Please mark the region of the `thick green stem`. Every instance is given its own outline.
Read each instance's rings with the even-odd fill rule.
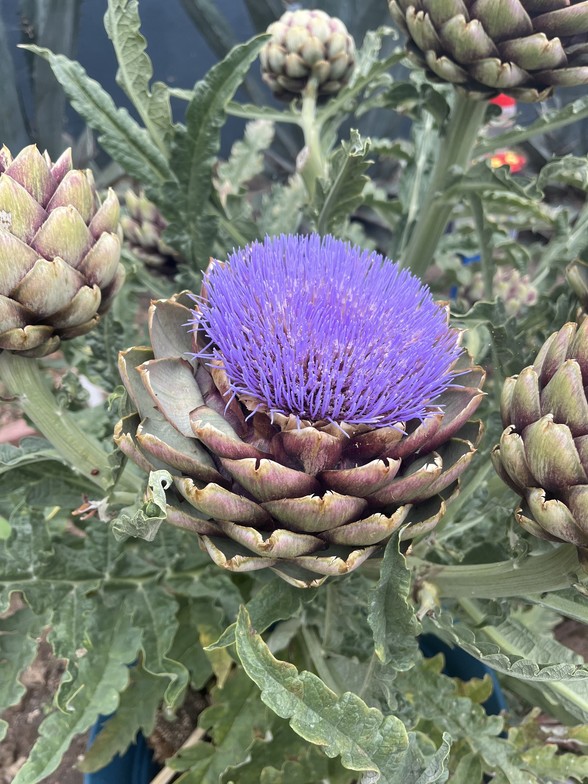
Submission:
[[[6,386],[10,394],[18,397],[20,405],[39,431],[49,440],[57,451],[74,470],[84,475],[98,488],[103,491],[110,487],[112,479],[107,454],[95,440],[77,424],[69,412],[59,406],[36,360],[22,357],[5,351],[0,354],[0,378]]]
[[[438,156],[435,162],[426,197],[422,206],[405,253],[401,261],[402,265],[409,268],[417,275],[422,277],[432,260],[438,244],[450,218],[453,205],[442,195],[448,184],[450,172],[455,168],[466,170],[469,166],[473,147],[486,112],[486,102],[473,100],[466,95],[458,93],[447,125],[445,134],[440,143]]]
[[[484,285],[484,295],[486,299],[493,300],[493,270],[492,249],[490,246],[482,202],[478,194],[473,193],[469,196],[480,247],[480,254]]]
[[[302,626],[301,628],[303,641],[309,656],[318,675],[322,680],[326,686],[339,695],[342,693],[342,689],[335,679],[328,667],[325,659],[324,652],[315,633],[308,627]]]
[[[527,595],[560,590],[568,588],[578,581],[577,575],[580,569],[576,548],[571,545],[562,545],[547,553],[537,556],[530,556],[520,563],[516,561],[507,561],[484,564],[444,566],[408,557],[409,565],[417,569],[419,578],[435,585],[441,597],[494,599],[505,597],[523,597]]]
[[[325,163],[323,157],[321,139],[321,124],[317,117],[317,83],[315,79],[310,79],[303,93],[300,123],[304,136],[305,146],[302,154],[302,163],[300,172],[311,200],[315,194],[317,180],[325,175]]]

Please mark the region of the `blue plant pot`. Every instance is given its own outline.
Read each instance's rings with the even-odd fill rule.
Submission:
[[[154,762],[151,749],[147,745],[146,741],[142,734],[139,734],[134,744],[132,744],[122,756],[117,755],[102,769],[94,773],[84,774],[83,784],[149,784],[162,767]],[[92,729],[88,745],[91,746],[102,727],[109,717],[107,716],[99,719]]]
[[[451,648],[433,635],[425,635],[420,638],[419,645],[425,657],[429,658],[439,653],[443,653],[445,660],[444,674],[467,681],[473,678],[483,678],[486,674],[491,676],[494,688],[492,695],[483,705],[488,714],[497,714],[508,707],[495,673],[489,668],[459,648]],[[153,761],[152,753],[143,736],[139,735],[123,756],[117,755],[102,771],[84,775],[84,784],[149,784],[161,767]],[[103,717],[96,724],[91,733],[89,745],[93,742],[108,717]]]
[[[420,649],[425,657],[430,658],[441,652],[445,658],[445,666],[442,672],[451,677],[457,677],[465,681],[475,678],[482,679],[486,674],[491,677],[493,684],[493,691],[490,697],[483,705],[487,714],[498,714],[502,711],[507,709],[507,704],[497,677],[494,671],[458,647],[452,648],[433,635],[422,635],[419,641]]]

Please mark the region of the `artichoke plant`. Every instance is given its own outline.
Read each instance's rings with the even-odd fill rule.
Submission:
[[[504,481],[523,497],[515,513],[516,519],[527,531],[543,539],[575,544],[584,558],[588,555],[588,405],[585,389],[588,384],[588,319],[580,324],[568,323],[550,336],[541,349],[533,365],[523,369],[519,375],[507,379],[502,392],[501,411],[504,429],[498,446],[493,450],[492,457],[496,471]]]
[[[355,44],[345,25],[339,19],[332,17],[320,10],[297,10],[285,12],[280,19],[269,26],[267,31],[272,37],[260,53],[262,77],[275,95],[289,100],[302,94],[312,78],[316,81],[317,95],[336,94],[349,80],[355,65]]]
[[[410,58],[428,71],[431,77],[452,83],[481,98],[490,98],[501,92],[524,101],[536,101],[547,97],[555,86],[573,86],[588,83],[588,3],[581,0],[389,0],[389,8],[394,19],[407,34]]]
[[[29,356],[42,356],[56,349],[61,340],[80,336],[93,328],[123,283],[124,270],[120,263],[120,240],[118,235],[119,203],[112,189],[101,204],[98,200],[91,172],[73,169],[70,149],[54,163],[32,145],[22,150],[13,160],[6,146],[0,150],[0,348]]]
[[[121,224],[125,243],[133,255],[141,261],[150,269],[164,275],[173,276],[177,270],[178,255],[163,239],[163,233],[168,224],[156,206],[147,198],[143,192],[137,193],[130,189],[124,195],[126,210],[121,217]]]
[[[449,327],[447,310],[433,301],[429,291],[418,279],[388,260],[329,237],[276,237],[235,252],[226,263],[211,263],[199,298],[184,293],[152,304],[149,316],[151,346],[131,348],[120,355],[120,372],[134,410],[117,424],[115,437],[120,449],[145,470],[168,469],[175,487],[168,499],[167,520],[197,533],[215,563],[234,572],[270,567],[295,586],[316,586],[328,576],[348,573],[373,556],[398,528],[402,541],[430,531],[440,518],[479,442],[481,424],[467,420],[479,405],[484,374],[459,347],[459,333]]]

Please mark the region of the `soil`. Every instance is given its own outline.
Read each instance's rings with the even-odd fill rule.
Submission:
[[[4,712],[1,717],[9,723],[8,735],[0,745],[0,784],[10,784],[26,760],[29,752],[37,739],[38,729],[59,683],[63,670],[63,664],[54,658],[49,644],[42,640],[35,660],[22,676],[21,681],[27,690],[19,704]],[[184,704],[173,720],[169,720],[162,712],[157,716],[155,728],[147,743],[153,748],[155,759],[161,762],[175,754],[192,733],[195,725],[195,718],[208,704],[207,698],[198,692],[189,691]],[[57,770],[44,780],[44,784],[83,784],[83,774],[75,767],[85,752],[89,732],[75,738]],[[18,608],[13,605],[12,612]]]
[[[63,671],[63,664],[54,658],[49,644],[43,640],[40,644],[37,657],[33,663],[22,676],[21,681],[27,690],[19,704],[4,712],[2,716],[9,724],[8,734],[0,746],[0,784],[11,784],[16,774],[26,760],[28,753],[36,740],[39,725],[44,717],[46,708],[57,688]],[[85,750],[88,736],[84,735],[76,738],[63,759],[58,769],[45,780],[49,784],[82,784],[83,776],[75,767],[76,763]]]

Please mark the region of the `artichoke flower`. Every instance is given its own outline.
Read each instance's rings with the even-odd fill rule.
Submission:
[[[507,379],[502,391],[501,410],[504,429],[498,446],[493,449],[492,457],[495,468],[500,477],[523,498],[515,513],[516,520],[529,532],[543,539],[574,544],[585,558],[588,554],[588,405],[585,389],[588,384],[588,319],[580,324],[568,323],[550,336],[541,349],[533,365],[523,369],[519,375]]]
[[[335,94],[348,82],[355,65],[355,44],[345,25],[339,19],[332,17],[320,10],[297,10],[285,12],[280,19],[269,26],[267,31],[272,37],[260,52],[262,77],[277,97],[282,97],[289,100],[302,94],[312,77],[316,80],[318,95]]]
[[[490,98],[502,93],[524,101],[543,100],[557,86],[574,86],[588,83],[588,3],[582,0],[389,0],[389,8],[394,19],[409,37],[409,56],[421,67],[426,68],[431,76],[457,85],[479,98]]]
[[[0,151],[0,348],[27,356],[42,356],[56,350],[61,340],[83,335],[95,326],[124,281],[124,270],[120,263],[120,240],[118,235],[119,203],[112,189],[101,204],[98,199],[91,172],[72,169],[71,151],[67,150],[54,164],[32,144],[13,158],[5,146]]]
[[[483,373],[459,347],[460,334],[449,327],[447,309],[434,302],[429,291],[416,277],[375,253],[360,250],[334,238],[312,235],[270,238],[234,252],[225,263],[212,261],[198,299],[186,293],[153,303],[149,314],[150,346],[132,348],[120,354],[120,371],[134,411],[119,422],[114,437],[122,451],[145,471],[167,469],[174,479],[166,513],[170,522],[197,533],[215,564],[236,572],[270,568],[296,587],[316,586],[331,576],[349,573],[378,552],[398,528],[404,541],[433,529],[458,487],[458,478],[470,462],[481,434],[481,423],[468,421],[480,402]]]
[[[124,241],[133,255],[141,261],[150,269],[165,275],[173,276],[177,270],[178,255],[163,239],[163,233],[168,224],[156,206],[142,192],[138,194],[130,189],[124,195],[126,210],[121,217],[121,226],[123,231]]]

